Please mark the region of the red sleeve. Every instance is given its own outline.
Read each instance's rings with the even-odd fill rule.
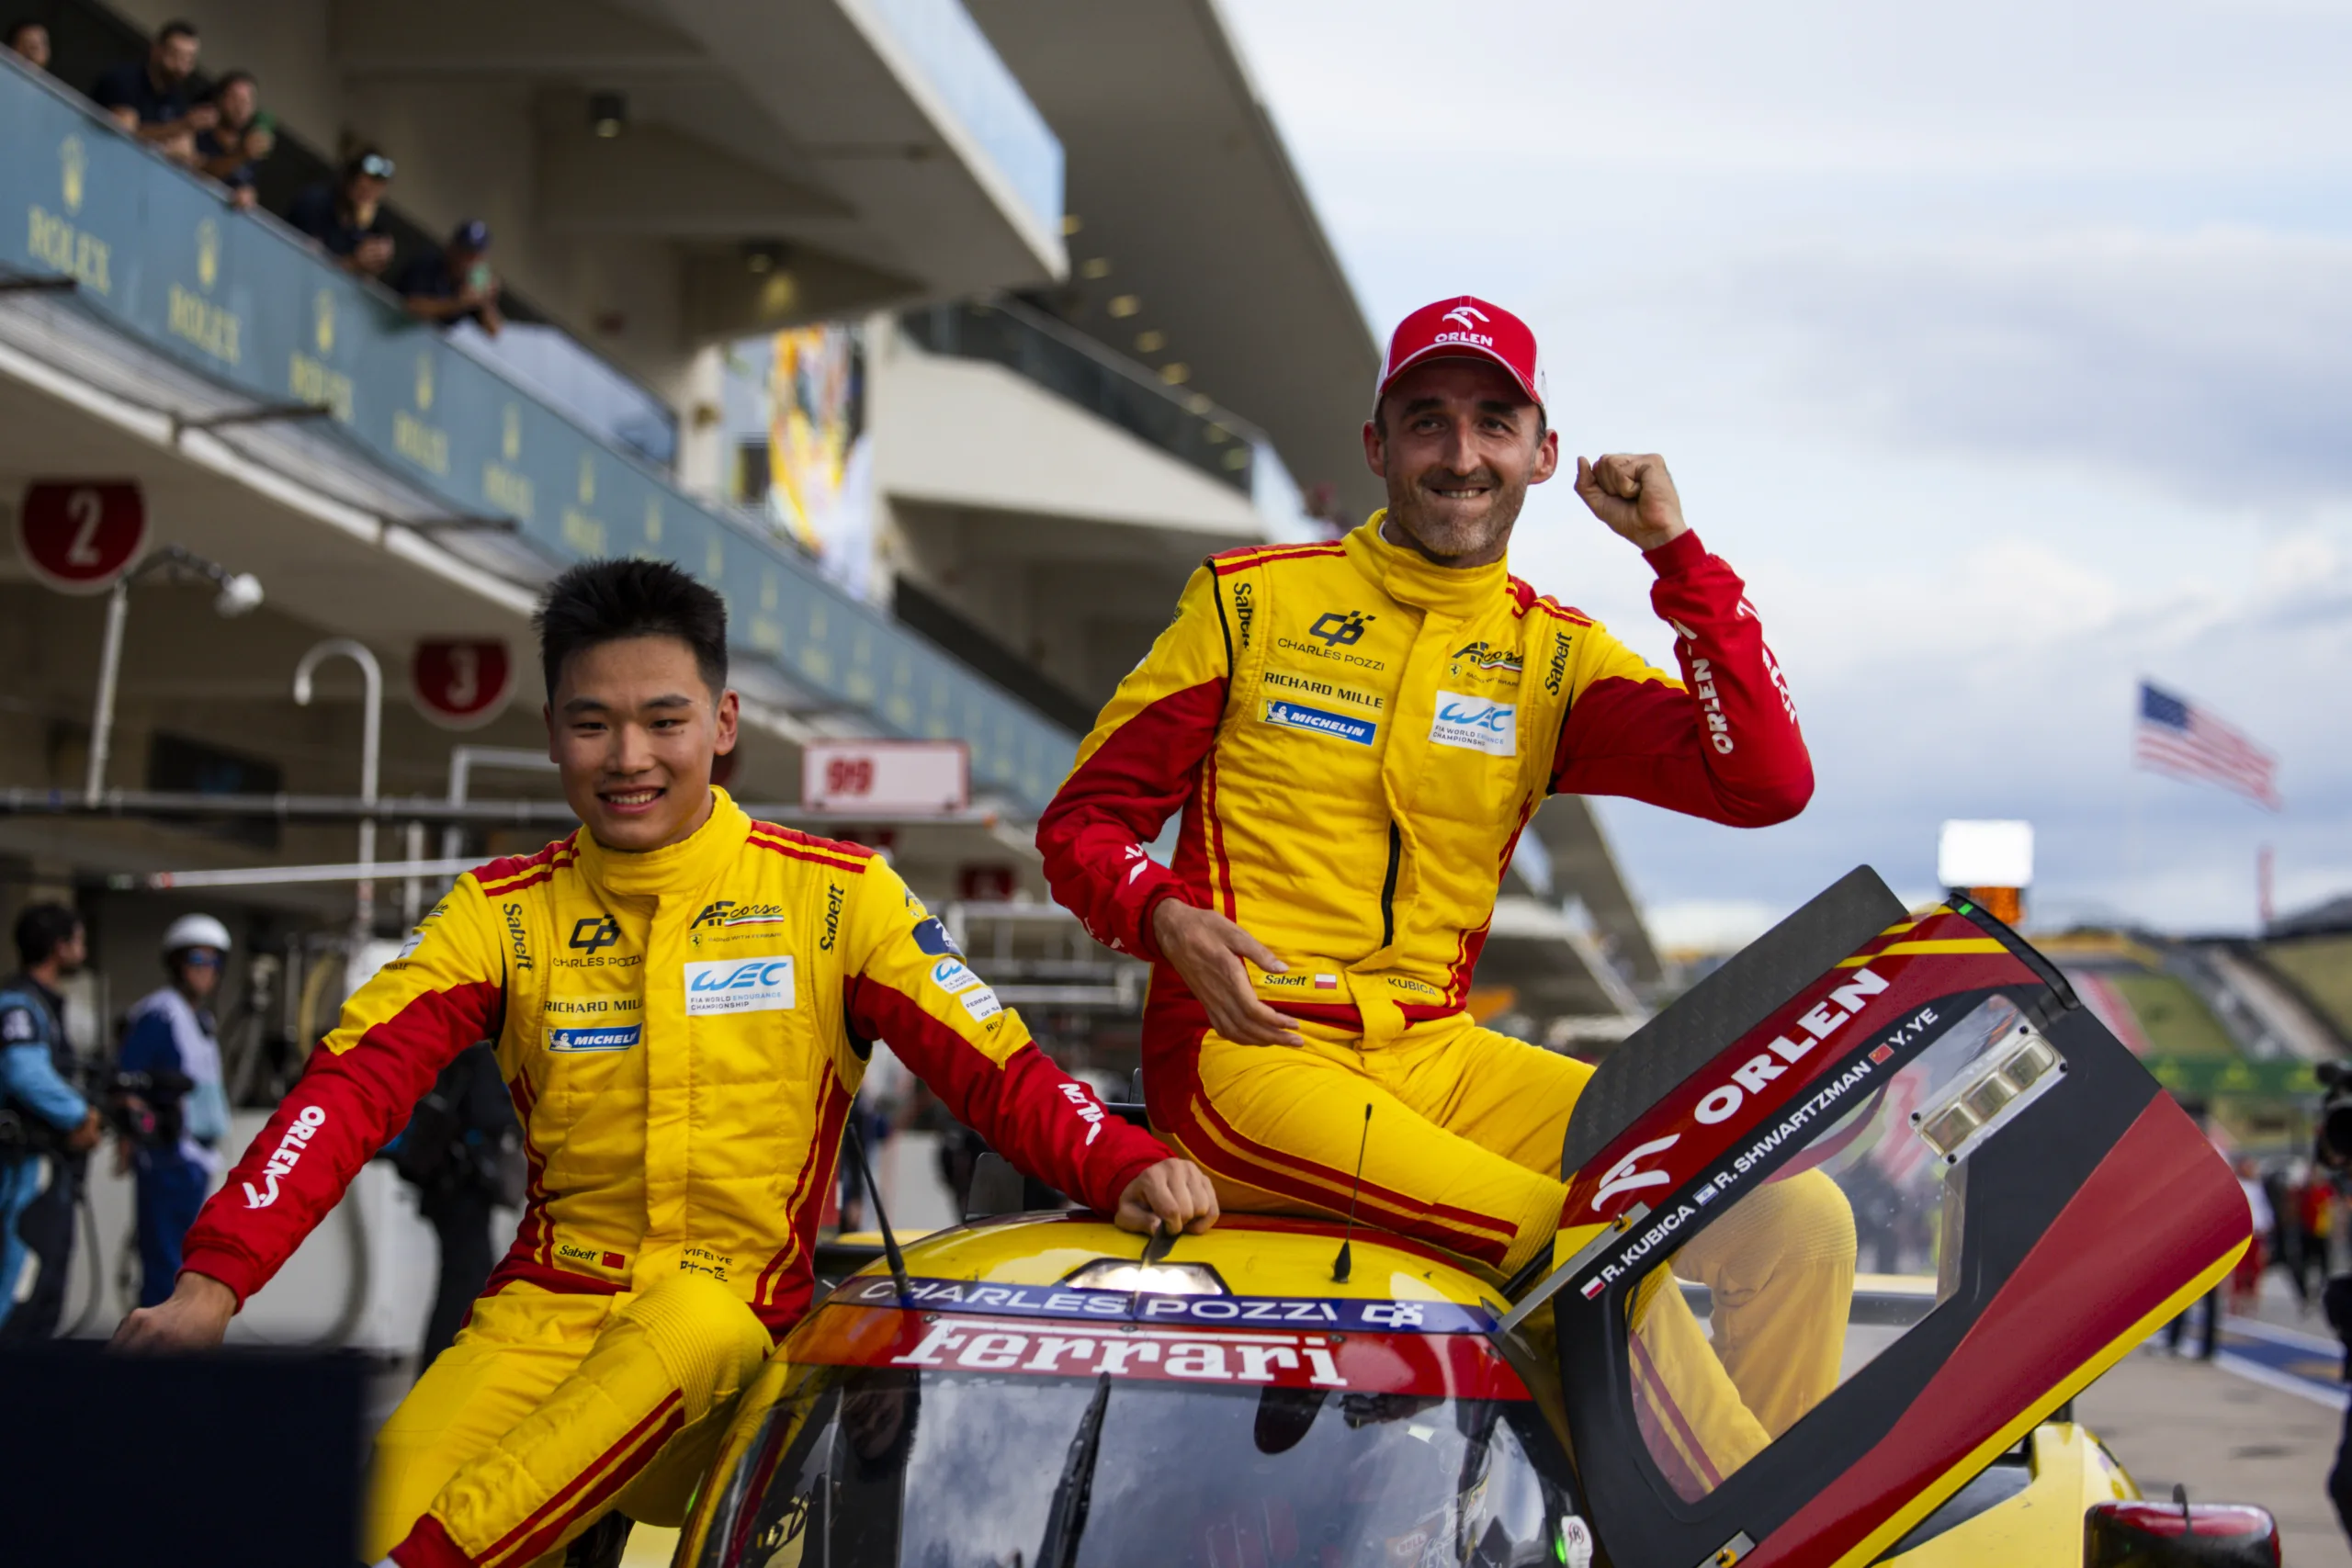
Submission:
[[[1037,1047],[1022,1021],[959,957],[942,925],[908,897],[894,872],[877,864],[865,873],[852,916],[851,971],[844,984],[847,1025],[861,1038],[882,1041],[936,1093],[951,1114],[980,1133],[1010,1162],[1101,1213],[1112,1213],[1126,1186],[1147,1168],[1173,1156],[1158,1140],[1104,1110],[1089,1087],[1067,1076]]]
[[[1554,764],[1553,789],[1558,793],[1621,795],[1734,826],[1762,827],[1787,820],[1804,809],[1814,789],[1813,768],[1790,694],[1739,578],[1689,531],[1646,555],[1657,574],[1651,599],[1657,614],[1675,629],[1683,680],[1678,683],[1654,669],[1596,625],[1585,634]]]
[[[493,941],[486,954],[474,926],[485,900],[469,875],[426,918],[413,953],[386,965],[346,1001],[337,1029],[311,1054],[307,1069],[187,1232],[182,1269],[220,1280],[243,1303],[266,1283],[341,1198],[358,1168],[399,1132],[443,1067],[468,1045],[496,1034],[503,997],[503,959]]]
[[[1175,872],[1151,859],[1146,848],[1191,795],[1223,715],[1230,662],[1217,576],[1212,564],[1195,572],[1180,601],[1177,615],[1142,662],[1125,679],[1081,746],[1077,763],[1039,820],[1036,839],[1055,900],[1076,914],[1094,939],[1114,950],[1157,960],[1159,956],[1151,929],[1151,910],[1171,896],[1206,906],[1206,894],[1189,891]]]

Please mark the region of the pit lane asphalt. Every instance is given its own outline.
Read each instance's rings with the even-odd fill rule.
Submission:
[[[2183,1356],[2171,1355],[2161,1334],[2127,1357],[2075,1401],[2076,1415],[2105,1441],[2149,1497],[2168,1498],[2175,1482],[2186,1483],[2191,1500],[2253,1503],[2269,1509],[2279,1521],[2285,1562],[2295,1568],[2352,1568],[2352,1552],[2327,1497],[2325,1481],[2343,1427],[2339,1407],[2193,1358],[2193,1335]],[[2224,1332],[2223,1355],[2238,1350],[2237,1334]]]

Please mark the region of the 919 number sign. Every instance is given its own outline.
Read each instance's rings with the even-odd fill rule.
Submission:
[[[968,748],[961,741],[844,740],[809,742],[803,751],[803,805],[807,809],[868,818],[946,815],[963,811],[968,805]]]

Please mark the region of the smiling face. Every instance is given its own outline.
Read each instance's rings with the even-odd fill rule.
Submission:
[[[1543,428],[1541,412],[1507,371],[1487,360],[1441,357],[1417,365],[1396,378],[1381,401],[1381,417],[1363,427],[1367,463],[1386,483],[1391,541],[1410,546],[1437,564],[1467,569],[1502,558],[1529,485],[1549,479],[1557,467],[1557,434]]]
[[[550,759],[557,763],[567,802],[600,844],[610,850],[641,852],[681,841],[701,826],[711,810],[710,781],[715,758],[733,750],[738,735],[738,698],[731,690],[714,695],[685,640],[669,636],[639,636],[595,643],[569,656],[547,711]]]

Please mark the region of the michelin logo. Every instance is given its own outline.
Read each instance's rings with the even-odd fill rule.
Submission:
[[[1440,690],[1430,738],[1432,744],[1471,750],[1499,757],[1516,756],[1516,705],[1496,703],[1486,698]]]
[[[684,965],[688,1016],[792,1010],[795,1006],[794,959],[788,955],[691,963]]]
[[[1372,744],[1377,728],[1375,721],[1307,706],[1278,699],[1267,699],[1261,718],[1268,724],[1322,734],[1367,747]]]
[[[619,1026],[550,1028],[547,1030],[547,1047],[550,1052],[571,1053],[625,1051],[639,1044],[641,1031],[639,1025]]]

